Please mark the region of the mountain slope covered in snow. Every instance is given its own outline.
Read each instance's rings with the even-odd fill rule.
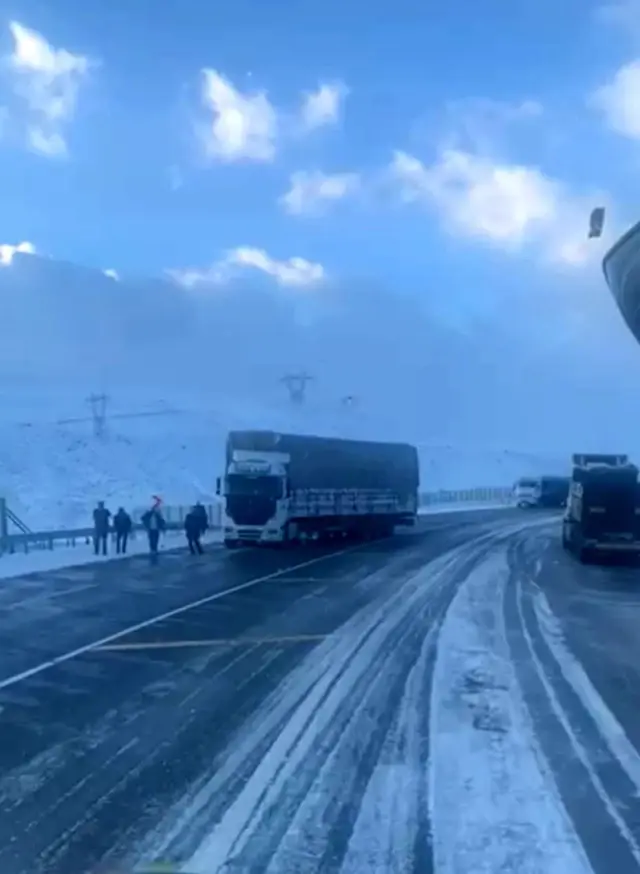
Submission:
[[[588,319],[574,305],[514,298],[510,307],[457,328],[441,320],[421,298],[363,281],[292,290],[239,279],[225,285],[210,283],[187,289],[169,279],[115,280],[96,270],[19,253],[0,272],[3,317],[0,321],[0,442],[3,491],[30,525],[77,524],[86,517],[88,503],[100,497],[125,503],[146,501],[153,491],[180,502],[210,495],[220,467],[224,433],[232,426],[268,427],[416,442],[420,446],[425,489],[509,484],[517,475],[560,469],[574,449],[611,449],[633,452],[639,425],[635,402],[640,356],[606,294],[585,303]],[[111,395],[109,433],[104,442],[92,437],[90,422],[66,422],[88,416],[86,396],[97,389]],[[313,375],[304,409],[295,411],[288,403],[280,377],[301,368]],[[167,415],[120,419],[115,414],[173,409]],[[340,407],[345,394],[357,398],[354,410]]]
[[[362,408],[377,423],[387,420],[408,438],[554,448],[561,430],[569,443],[588,438],[607,444],[621,428],[629,427],[630,405],[640,373],[640,355],[604,288],[601,298],[584,302],[583,321],[574,305],[514,298],[499,313],[455,328],[436,317],[422,297],[363,281],[301,289],[285,289],[239,279],[223,286],[212,284],[186,289],[171,280],[113,280],[99,271],[20,253],[0,273],[3,318],[0,322],[0,370],[9,386],[27,378],[56,388],[101,389],[159,396],[191,393],[202,400],[224,394],[269,407],[282,399],[281,375],[304,368],[315,377],[310,392],[316,405],[330,406],[347,393],[358,396]]]
[[[260,415],[226,409],[221,415],[182,411],[163,415],[113,419],[105,437],[94,437],[89,420],[62,424],[44,422],[0,426],[4,493],[11,508],[32,528],[77,527],[89,524],[90,510],[97,500],[105,499],[111,508],[121,504],[134,509],[148,504],[152,495],[159,494],[169,504],[185,504],[196,500],[213,501],[216,477],[221,473],[226,429],[232,427],[266,426],[342,434],[359,434],[354,422],[341,425],[336,419],[332,428],[326,419],[313,428],[307,416],[303,422],[276,410]],[[427,491],[511,485],[518,475],[561,472],[566,468],[567,456],[541,453],[536,454],[469,446],[420,444],[422,488]]]

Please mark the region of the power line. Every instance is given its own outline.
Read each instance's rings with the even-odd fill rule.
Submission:
[[[305,372],[297,373],[286,374],[281,380],[287,388],[292,403],[298,406],[303,405],[306,399],[306,394],[308,383],[314,379],[312,376]]]
[[[107,408],[109,396],[104,393],[100,394],[93,393],[86,399],[91,408],[94,434],[97,438],[102,438],[106,435],[107,429]]]

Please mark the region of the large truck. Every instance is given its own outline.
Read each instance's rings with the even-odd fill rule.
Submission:
[[[638,507],[638,467],[630,463],[627,455],[577,454],[573,456],[573,468],[567,505],[563,520],[562,537],[562,546],[576,554],[580,561],[586,562],[598,555],[618,553],[640,556],[640,511]]]
[[[517,506],[521,508],[536,508],[557,509],[564,508],[567,502],[570,484],[570,478],[561,476],[546,475],[538,477],[524,477],[517,481],[514,487],[514,498]]]
[[[226,443],[225,476],[217,483],[217,492],[224,498],[223,517],[224,544],[230,548],[246,543],[263,544],[282,544],[327,537],[374,537],[391,535],[396,525],[414,525],[418,512],[419,464],[417,449],[409,444],[375,442],[258,431],[230,431]]]
[[[550,509],[558,509],[565,508],[567,504],[571,479],[567,476],[559,476],[545,475],[540,478],[540,490],[538,502],[539,507]]]

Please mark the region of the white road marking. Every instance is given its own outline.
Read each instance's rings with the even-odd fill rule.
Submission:
[[[78,587],[57,591],[49,591],[43,590],[36,594],[19,601],[17,601],[2,608],[2,613],[7,613],[23,607],[50,601],[50,600],[66,596],[71,595],[97,587],[97,583],[90,583]]]
[[[615,802],[604,785],[590,757],[582,738],[572,725],[566,712],[561,704],[545,669],[534,647],[530,631],[525,619],[523,607],[523,595],[521,581],[516,580],[516,594],[517,606],[521,628],[528,647],[533,665],[546,694],[551,708],[558,721],[564,730],[577,758],[587,772],[595,791],[601,800],[605,809],[615,824],[624,840],[628,843],[630,852],[640,864],[640,846],[637,842],[635,837],[618,811]]]
[[[123,652],[198,647],[212,648],[218,646],[234,646],[281,645],[289,643],[319,642],[325,639],[327,635],[315,634],[300,634],[287,636],[222,638],[200,639],[171,640],[125,643],[113,643],[98,647],[93,651],[100,652]]]
[[[255,578],[233,587],[217,592],[134,625],[41,663],[24,671],[0,680],[0,690],[7,688],[49,669],[79,656],[93,651],[127,635],[149,627],[157,623],[201,606],[275,578],[288,572],[298,570],[337,556],[356,550],[357,546],[353,546],[315,558],[261,577]]]
[[[561,623],[554,614],[544,592],[535,584],[534,608],[539,628],[545,643],[558,664],[565,679],[571,686],[596,725],[610,750],[626,773],[640,796],[640,755],[629,739],[622,726],[595,687],[586,672],[565,641]]]

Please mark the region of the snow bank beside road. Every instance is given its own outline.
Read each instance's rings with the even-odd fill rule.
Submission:
[[[92,544],[81,544],[74,547],[58,547],[52,550],[33,550],[27,553],[22,552],[0,555],[0,579],[22,576],[30,573],[41,572],[86,564],[120,560],[132,555],[144,554],[148,552],[147,538],[141,535],[129,542],[127,555],[123,556],[115,553],[115,546],[110,543],[110,553],[106,556],[95,556]],[[160,544],[160,551],[179,548],[186,545],[183,532],[170,531],[164,536]],[[221,542],[221,532],[214,531],[206,534],[201,541],[205,544],[216,544]]]
[[[503,502],[489,502],[485,503],[463,502],[458,503],[436,504],[424,507],[419,509],[419,515],[437,515],[460,512],[471,511],[487,511],[499,509],[513,509],[514,504]]]
[[[549,771],[545,768],[520,691],[510,657],[502,609],[504,589],[509,574],[504,553],[499,553],[478,567],[461,586],[447,612],[439,637],[431,700],[430,809],[433,832],[434,868],[438,871],[520,871],[524,874],[589,874],[591,868]]]

